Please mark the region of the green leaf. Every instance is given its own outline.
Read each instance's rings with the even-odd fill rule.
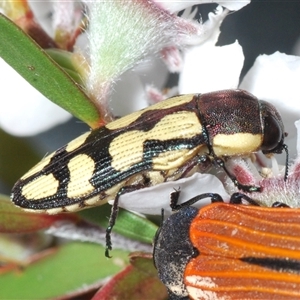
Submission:
[[[3,15],[0,13],[0,56],[33,86],[49,99],[65,109],[94,128],[100,123],[99,113],[94,105],[80,87],[71,79],[69,75],[60,68],[45,52],[42,48],[41,48],[17,26]]]
[[[128,264],[127,252],[115,250],[113,259],[108,259],[103,255],[104,251],[103,247],[94,244],[74,242],[61,246],[53,253],[37,261],[22,269],[0,275],[0,299],[51,299],[71,293],[80,289],[84,290],[88,286],[95,284],[104,279],[118,272]]]
[[[115,226],[112,230],[126,237],[142,242],[151,244],[158,228],[155,224],[145,218],[120,208],[119,211]],[[85,210],[78,212],[81,217],[93,223],[101,226],[105,228],[108,226],[108,221],[111,211],[111,205],[105,204],[100,207],[96,207],[91,209]]]
[[[10,201],[9,197],[0,194],[0,232],[5,233],[22,233],[35,231],[47,228],[57,221],[67,220],[75,222],[79,219],[75,214],[63,214],[53,215],[32,213],[26,212],[21,209],[17,207]]]
[[[52,49],[45,49],[45,51],[62,69],[73,79],[78,83],[82,85],[83,84],[82,79],[82,77],[78,73],[72,59],[73,54],[70,52],[64,50],[51,48]]]

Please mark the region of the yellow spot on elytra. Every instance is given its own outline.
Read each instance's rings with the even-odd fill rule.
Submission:
[[[217,156],[230,156],[248,154],[252,152],[258,151],[261,145],[262,141],[262,134],[240,133],[236,133],[229,135],[223,134],[219,134],[214,137],[212,141],[213,149]]]
[[[67,152],[70,152],[78,148],[83,144],[84,144],[84,143],[86,139],[90,134],[92,132],[85,132],[87,133],[83,134],[69,143],[67,144],[66,149]]]
[[[164,116],[150,131],[140,131],[138,130],[128,131],[116,137],[111,143],[109,148],[109,152],[112,158],[112,162],[111,164],[113,168],[119,171],[125,171],[133,165],[143,160],[143,151],[144,143],[148,140],[153,140],[166,141],[174,139],[186,139],[191,138],[202,132],[202,127],[196,114],[193,112],[184,111]],[[161,166],[163,171],[174,167],[178,167],[189,158],[192,152],[197,149],[186,151],[178,150],[168,151],[156,158],[156,164]],[[183,156],[188,154],[188,157]]]
[[[46,209],[45,212],[51,215],[53,215],[63,212],[63,208],[62,207],[58,207],[56,208]]]
[[[186,149],[176,150],[165,152],[160,154],[156,157],[153,158],[153,169],[164,170],[168,170],[182,165],[189,159],[197,153],[198,153],[198,151],[201,146],[190,149]]]
[[[167,99],[156,104],[139,111],[130,114],[110,123],[106,125],[107,128],[111,130],[117,129],[125,127],[129,125],[136,120],[144,113],[147,111],[165,109],[181,105],[189,102],[193,99],[194,95],[195,94],[186,94],[188,95],[184,95],[171,98]]]
[[[70,198],[79,198],[83,196],[86,196],[92,192],[94,188],[89,181],[94,173],[95,165],[94,160],[89,156],[84,154],[80,154],[71,159],[68,164],[68,168],[70,173],[70,181],[67,188],[67,196]]]
[[[101,200],[99,199],[99,195],[96,196],[84,201],[85,206],[93,206],[103,204],[104,204],[108,201]]]
[[[56,153],[57,152],[54,152],[44,158],[36,165],[20,178],[23,180],[43,170],[43,168],[49,164],[51,159]],[[69,152],[70,152],[80,147],[84,143],[86,139],[90,134],[90,132],[88,132],[84,134],[75,139],[69,143],[66,147],[66,151]]]
[[[39,177],[35,180],[24,185],[22,189],[22,194],[26,199],[31,200],[38,200],[42,199],[46,197],[52,196],[56,194],[58,189],[59,183],[54,177],[52,174],[47,174],[49,175],[44,175]]]
[[[130,114],[114,121],[109,123],[105,125],[107,129],[113,130],[125,127],[129,125],[133,122],[140,117],[140,115],[146,110],[142,110]]]
[[[83,208],[82,206],[81,208],[79,203],[74,203],[76,204],[69,205],[65,207],[66,211],[71,212],[75,212]]]

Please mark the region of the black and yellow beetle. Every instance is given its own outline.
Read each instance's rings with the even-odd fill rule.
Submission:
[[[285,133],[281,118],[274,106],[264,101],[260,101],[254,96],[243,90],[224,90],[210,93],[177,96],[121,118],[93,131],[84,134],[45,158],[22,177],[14,186],[11,197],[14,204],[29,211],[53,214],[64,212],[73,212],[88,207],[102,204],[110,200],[115,199],[107,231],[107,248],[111,250],[110,234],[116,218],[118,207],[118,199],[120,195],[130,191],[172,180],[176,180],[191,173],[194,167],[203,163],[203,157],[210,157],[227,172],[238,188],[248,191],[258,191],[260,187],[245,186],[241,184],[227,170],[221,157],[241,155],[247,155],[260,150],[264,153],[280,153],[287,148],[284,142]]]

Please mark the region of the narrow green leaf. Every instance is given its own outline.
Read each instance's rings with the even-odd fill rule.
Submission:
[[[100,123],[99,117],[99,113],[94,105],[78,85],[71,79],[69,75],[65,72],[29,37],[18,27],[8,19],[4,15],[0,14],[0,56],[33,86],[49,99],[71,113],[76,117],[82,120],[94,128]]]
[[[127,252],[115,250],[113,259],[107,259],[103,254],[105,249],[98,245],[86,243],[74,242],[59,247],[56,252],[24,268],[0,275],[0,299],[53,299],[79,290],[83,290],[87,287],[100,281],[118,272],[128,264]]]
[[[145,218],[120,208],[116,223],[113,230],[118,233],[126,237],[142,242],[151,244],[152,242],[158,227],[153,223]],[[80,211],[79,214],[81,217],[105,228],[108,226],[108,221],[111,211],[111,205],[107,204],[100,207],[96,207],[91,209]]]

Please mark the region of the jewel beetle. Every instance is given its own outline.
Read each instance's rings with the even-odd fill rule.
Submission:
[[[247,155],[260,150],[264,153],[281,153],[284,149],[288,160],[288,154],[284,139],[286,135],[281,117],[275,107],[269,103],[259,100],[248,92],[241,90],[225,90],[203,94],[182,95],[171,98],[116,120],[100,128],[87,132],[46,157],[19,179],[13,188],[11,198],[15,205],[32,212],[45,212],[52,214],[63,212],[73,212],[89,207],[103,204],[109,200],[114,200],[106,236],[107,242],[107,250],[111,249],[110,233],[115,223],[118,210],[118,198],[124,193],[191,175],[195,168],[203,163],[203,157],[209,158],[223,168],[238,188],[248,191],[259,191],[259,187],[243,185],[227,170],[223,158],[239,155]]]
[[[204,194],[195,198],[194,202],[200,199],[208,197],[214,198],[214,203],[198,209],[189,205],[183,206],[175,213],[165,220],[156,235],[153,254],[154,262],[161,280],[166,286],[171,300],[188,299],[300,299],[300,215],[298,209],[292,209],[288,207],[265,207],[255,206],[252,200],[249,205],[226,203],[216,194]]]

